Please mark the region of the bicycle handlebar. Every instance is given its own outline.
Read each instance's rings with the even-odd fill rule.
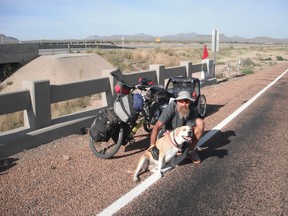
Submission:
[[[114,73],[120,70],[116,70],[111,72],[110,71],[110,75],[114,77],[115,79],[124,84],[130,88],[134,90],[137,89],[141,90],[142,91],[147,91],[147,89],[145,88],[150,87],[152,86],[148,86],[140,83],[140,84],[131,85],[129,84],[123,79],[119,76]]]

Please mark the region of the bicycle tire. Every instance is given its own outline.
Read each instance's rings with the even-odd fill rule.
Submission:
[[[160,116],[162,112],[160,108],[159,107],[159,106],[155,107],[154,107],[152,111],[151,113],[150,111],[150,121],[147,121],[143,123],[143,127],[146,132],[151,133],[153,128]],[[157,116],[155,116],[155,114],[157,111]],[[155,119],[156,117],[156,121]],[[154,123],[151,123],[152,122]]]
[[[200,95],[200,97],[198,101],[197,107],[197,111],[199,115],[203,118],[205,116],[207,107],[206,100],[206,99],[205,95]]]
[[[122,143],[124,138],[124,127],[121,125],[120,124],[109,139],[110,140],[106,141],[100,142],[102,141],[95,142],[91,136],[90,139],[90,147],[94,155],[100,158],[104,159],[108,159],[113,157],[117,152],[121,146]]]
[[[144,130],[148,133],[151,133],[153,128],[153,126],[152,128],[150,123],[144,123],[143,126]]]

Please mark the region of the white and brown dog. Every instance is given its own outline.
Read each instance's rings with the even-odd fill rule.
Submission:
[[[139,161],[138,165],[135,171],[133,179],[136,182],[140,180],[139,176],[139,172],[142,170],[146,171],[148,169],[152,171],[156,169],[160,176],[162,176],[162,174],[161,170],[164,165],[169,162],[170,162],[171,166],[174,167],[176,166],[174,162],[176,155],[180,150],[181,152],[181,148],[185,142],[191,142],[193,134],[192,130],[190,126],[183,126],[177,128],[168,134],[164,136],[157,140],[156,145],[156,146],[159,151],[159,157],[158,161],[154,159],[151,150],[154,146],[151,147],[147,150],[145,152],[141,157]]]

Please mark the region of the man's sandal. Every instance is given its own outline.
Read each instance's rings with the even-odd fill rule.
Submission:
[[[201,160],[197,153],[193,151],[189,151],[187,152],[187,156],[190,160],[191,158],[191,161],[195,164],[200,164],[201,162]]]

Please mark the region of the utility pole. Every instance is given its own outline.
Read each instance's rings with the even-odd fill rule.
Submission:
[[[215,73],[216,59],[216,52],[219,52],[219,31],[217,30],[213,30],[212,33],[212,52],[214,52],[213,67],[213,77],[215,77]]]

